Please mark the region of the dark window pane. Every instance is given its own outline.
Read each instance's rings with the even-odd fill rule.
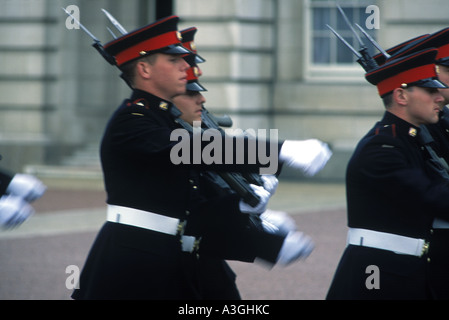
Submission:
[[[313,44],[313,62],[319,64],[329,64],[330,62],[330,40],[331,39],[322,37],[318,38],[318,37],[314,39]]]
[[[330,9],[328,8],[315,8],[313,11],[313,30],[327,30],[326,26],[325,25],[329,23],[330,19]]]

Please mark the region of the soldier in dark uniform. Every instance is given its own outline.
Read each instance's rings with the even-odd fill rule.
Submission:
[[[390,61],[366,74],[366,79],[377,87],[386,109],[383,119],[376,124],[358,144],[348,165],[346,177],[348,216],[348,244],[338,266],[326,299],[432,299],[436,277],[431,271],[431,263],[428,250],[439,240],[432,238],[432,224],[435,218],[449,219],[449,182],[430,168],[428,164],[429,156],[418,138],[421,125],[436,123],[443,98],[438,88],[448,88],[438,80],[435,63],[437,49],[429,49]]]
[[[449,299],[449,221],[437,218],[432,222],[432,245],[429,249],[429,272],[432,273],[432,296],[438,299]],[[446,105],[449,105],[449,90],[441,88],[440,92],[444,98],[443,105],[439,115],[440,119],[436,124],[426,124],[427,131],[420,132],[426,136],[421,137],[426,143],[426,150],[434,155],[429,166],[443,177],[449,179],[449,115],[449,111]],[[433,47],[438,49],[438,53],[435,60],[437,66],[439,80],[449,86],[449,28],[445,28],[434,33],[421,36],[418,40],[412,41],[400,50],[396,52],[392,55],[391,59],[395,59],[418,51]]]
[[[236,286],[235,280],[236,276],[224,259],[216,258],[212,258],[206,255],[200,255],[199,260],[199,281],[203,299],[212,299],[229,300],[240,299],[240,295]],[[195,62],[203,62],[205,59],[191,59],[192,66],[188,73],[187,93],[173,97],[173,102],[182,113],[181,119],[192,125],[194,121],[202,121],[203,106],[206,101],[201,92],[206,90],[198,81],[198,77],[201,73]],[[289,218],[286,214],[282,215],[277,212],[269,211],[269,213],[265,212],[261,215],[264,232],[272,233],[285,238],[289,232],[296,232],[296,226],[293,219]],[[212,172],[204,172],[200,174],[200,183],[206,191],[205,195],[210,198],[226,195],[232,191],[225,181],[217,182],[217,178],[211,179]],[[183,46],[195,52],[196,51],[191,34],[196,32],[196,28],[191,28],[181,31],[183,37]],[[277,179],[273,176],[261,176],[265,183],[264,188],[274,193],[277,186]],[[304,236],[304,251],[296,257],[306,258],[312,250],[313,246],[308,237]],[[271,237],[268,233],[265,237]],[[188,44],[186,47],[185,40]]]
[[[0,168],[0,227],[7,229],[19,226],[35,212],[30,203],[42,197],[46,190],[46,186],[38,179],[31,175],[18,173],[16,174]]]
[[[210,198],[205,196],[206,188],[201,184],[200,173],[206,170],[231,170],[239,172],[259,172],[262,163],[225,165],[185,164],[175,165],[171,158],[171,149],[179,142],[171,140],[171,133],[179,127],[174,121],[171,111],[173,107],[172,98],[186,91],[188,65],[182,56],[190,52],[182,47],[177,26],[178,17],[171,16],[125,35],[105,45],[106,52],[114,58],[128,84],[134,88],[130,99],[126,99],[112,116],[106,128],[101,145],[101,160],[107,194],[108,220],[100,231],[90,252],[80,278],[80,287],[71,296],[76,299],[203,299],[199,278],[199,256],[206,255],[213,258],[253,261],[256,257],[275,262],[285,244],[282,237],[258,237],[259,231],[248,232],[249,215],[241,212],[249,207],[235,194]],[[289,143],[267,142],[276,144],[280,160],[287,164],[312,174],[323,167],[330,155],[327,146],[320,142],[289,141]],[[262,200],[252,210],[264,210],[270,194],[261,187],[255,189]],[[299,240],[286,246],[294,248],[297,254],[301,253]],[[201,152],[208,143],[201,142]],[[247,160],[248,146],[244,154]]]

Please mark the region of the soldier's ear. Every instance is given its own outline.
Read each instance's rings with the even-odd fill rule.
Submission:
[[[152,69],[150,64],[146,62],[142,61],[139,61],[136,65],[136,71],[138,75],[144,79],[148,79],[151,77]]]
[[[405,106],[408,105],[409,99],[409,95],[407,90],[402,88],[395,88],[393,92],[393,99],[397,104],[401,106]]]

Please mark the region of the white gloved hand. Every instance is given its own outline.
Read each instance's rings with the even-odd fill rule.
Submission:
[[[240,200],[239,207],[241,212],[251,214],[259,214],[263,213],[266,209],[271,194],[261,186],[253,185],[255,184],[250,184],[250,186],[259,197],[260,199],[259,203],[254,207],[253,207],[242,200]]]
[[[332,155],[332,153],[327,144],[315,139],[310,139],[301,141],[289,140],[284,141],[279,154],[279,159],[287,165],[294,168],[300,169],[308,176],[313,176],[323,168]]]
[[[285,239],[278,256],[277,263],[284,266],[289,264],[301,258],[307,258],[313,250],[314,246],[313,242],[311,238],[298,231],[294,231],[289,233]]]
[[[24,199],[29,202],[36,200],[41,197],[46,192],[46,187],[40,180],[35,177],[31,175],[25,174],[16,174],[11,181],[7,188],[6,193],[22,197]]]
[[[265,231],[272,234],[277,234],[283,236],[287,236],[290,232],[298,230],[295,222],[287,213],[280,211],[275,211],[268,209],[260,215],[262,221],[262,225]]]
[[[261,178],[263,182],[263,187],[272,195],[274,194],[278,186],[279,182],[275,175],[261,175]]]
[[[0,225],[4,228],[12,228],[17,226],[24,222],[28,218],[34,213],[34,209],[25,201],[21,197],[10,195],[5,195],[0,198]]]

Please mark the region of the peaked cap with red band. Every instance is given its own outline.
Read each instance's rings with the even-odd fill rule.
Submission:
[[[179,20],[179,16],[169,16],[153,23],[122,36],[104,45],[104,48],[107,53],[114,57],[117,65],[119,67],[126,63],[138,58],[157,52],[169,54],[186,54],[191,52],[182,46],[181,39],[181,35],[177,29],[177,24]]]
[[[184,57],[185,61],[190,65],[190,67],[187,71],[187,79],[186,90],[189,91],[207,91],[199,82],[198,80],[199,76],[199,69],[197,65],[196,64],[196,55],[192,53],[192,54],[188,55]]]
[[[432,88],[449,88],[438,80],[435,62],[435,58],[438,54],[438,50],[434,48],[426,49],[404,57],[390,61],[370,72],[365,75],[368,82],[377,86],[379,94],[382,97],[391,92],[397,88],[405,88],[413,86]]]
[[[394,54],[390,59],[395,59],[402,56],[411,54],[415,52],[429,48],[438,48],[438,53],[436,57],[436,63],[444,65],[449,66],[449,28],[445,28],[437,32],[422,38],[418,41],[410,44]]]
[[[413,44],[420,40],[429,36],[429,34],[425,34],[411,39],[406,41],[386,50],[387,53],[392,56],[394,55],[405,47],[409,45]],[[379,66],[383,65],[386,62],[387,58],[381,53],[374,55],[373,57],[376,62]]]
[[[197,54],[197,51],[196,46],[194,40],[195,33],[197,32],[197,28],[196,27],[192,27],[180,31],[180,32],[182,36],[182,45],[187,49],[192,52],[196,54],[196,63],[204,63],[206,60]]]

